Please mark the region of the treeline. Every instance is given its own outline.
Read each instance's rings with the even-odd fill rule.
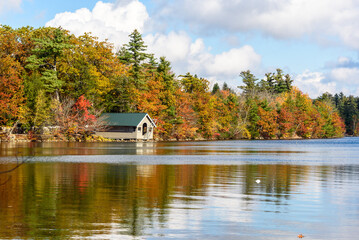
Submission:
[[[351,95],[347,96],[345,96],[341,91],[341,93],[333,95],[329,93],[325,93],[320,96],[316,101],[322,101],[326,102],[331,105],[335,106],[338,111],[340,116],[344,121],[346,129],[346,133],[347,135],[351,135],[358,136],[359,134],[359,97],[355,97]]]
[[[263,80],[256,79],[254,75],[248,71],[240,73],[243,83],[241,95],[226,85],[220,86],[216,83],[211,90],[209,81],[189,73],[177,76],[172,72],[170,62],[164,57],[156,59],[153,54],[146,53],[146,46],[140,33],[136,30],[129,35],[130,41],[116,52],[112,44],[87,34],[77,37],[60,28],[35,28],[28,27],[13,29],[7,26],[0,26],[0,126],[20,125],[24,132],[31,134],[43,131],[44,127],[56,127],[51,129],[59,136],[64,136],[69,139],[80,135],[83,139],[103,124],[99,120],[100,112],[146,112],[156,121],[155,138],[164,140],[173,139],[183,140],[190,139],[233,139],[246,138],[250,139],[306,138],[326,138],[343,136],[344,125],[333,103],[324,99],[313,101],[299,90],[292,86],[292,79],[279,69],[274,73],[268,73]]]
[[[304,94],[298,89],[292,86],[292,81],[289,75],[284,75],[281,69],[277,69],[276,73],[272,73],[266,74],[265,78],[259,81],[255,76],[248,71],[240,73],[245,85],[240,87],[243,91],[245,102],[243,110],[247,109],[246,114],[242,114],[245,118],[245,125],[251,138],[262,138],[266,139],[281,138],[330,138],[343,136],[345,126],[335,107],[331,102],[318,100],[313,102],[308,95]]]

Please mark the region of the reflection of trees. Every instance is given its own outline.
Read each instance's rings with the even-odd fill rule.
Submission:
[[[295,189],[309,175],[311,166],[277,165],[245,165],[223,166],[195,165],[154,165],[148,166],[104,164],[94,163],[41,163],[28,163],[14,172],[13,179],[10,183],[0,187],[0,217],[3,225],[12,227],[0,230],[0,237],[18,238],[57,237],[61,238],[78,237],[84,237],[94,234],[104,234],[115,229],[117,234],[122,234],[135,237],[143,235],[146,229],[157,227],[165,228],[173,204],[180,202],[185,205],[196,204],[204,204],[205,198],[196,198],[210,195],[234,185],[239,187],[244,198],[259,193],[264,193],[274,197],[279,205],[283,197],[290,197],[289,193]],[[261,179],[261,185],[254,183],[257,178]]]
[[[261,182],[260,187],[262,192],[264,192],[269,195],[279,198],[285,197],[289,197],[289,194],[293,189],[301,180],[307,176],[310,168],[309,166],[299,166],[276,164],[277,165],[271,164],[273,165],[245,165],[245,172],[246,180],[245,187],[243,193],[249,195],[253,193],[257,184],[255,180],[260,178]]]
[[[12,176],[9,174],[15,171],[17,169],[27,161],[29,157],[26,158],[22,157],[18,157],[16,154],[15,156],[16,162],[9,164],[8,168],[0,167],[0,186],[7,184],[11,179]],[[2,179],[3,176],[5,176],[5,180]]]

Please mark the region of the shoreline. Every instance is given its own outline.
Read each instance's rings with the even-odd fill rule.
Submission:
[[[59,137],[52,135],[39,135],[35,136],[32,140],[28,134],[11,134],[8,139],[0,139],[0,143],[27,143],[34,142],[39,143],[46,142],[85,142],[89,143],[91,142],[95,143],[106,142],[193,142],[197,141],[201,142],[210,141],[220,141],[241,140],[245,140],[249,141],[256,140],[264,141],[285,140],[298,140],[321,139],[338,139],[346,137],[357,137],[350,135],[345,135],[341,137],[323,138],[304,138],[296,136],[283,138],[265,139],[261,138],[255,139],[242,138],[234,139],[206,139],[202,138],[194,139],[179,139],[181,140],[173,139],[164,140],[162,139],[140,140],[121,140],[109,139],[101,137],[89,136],[89,137],[74,139],[76,138],[70,139],[66,139],[63,137]]]

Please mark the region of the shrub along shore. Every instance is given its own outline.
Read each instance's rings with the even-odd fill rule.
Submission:
[[[291,77],[280,69],[266,74],[263,79],[258,79],[249,71],[240,72],[239,89],[232,89],[225,83],[221,86],[217,83],[211,85],[209,81],[191,73],[176,75],[171,69],[171,64],[164,56],[157,59],[151,54],[146,52],[146,46],[140,33],[136,30],[129,35],[129,42],[116,52],[112,44],[87,34],[77,37],[62,28],[45,27],[36,29],[29,27],[16,29],[6,26],[0,26],[0,140],[5,141],[73,141],[106,141],[93,135],[96,130],[101,129],[107,125],[100,118],[102,112],[147,112],[156,122],[157,127],[154,132],[154,138],[159,141],[176,140],[268,139],[294,139],[343,137],[345,132],[350,135],[357,133],[356,112],[346,115],[352,108],[358,111],[356,98],[337,95],[324,94],[320,98],[313,100],[294,86]]]

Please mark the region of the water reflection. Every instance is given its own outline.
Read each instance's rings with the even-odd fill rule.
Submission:
[[[148,159],[165,160],[159,163],[156,160],[156,164],[184,164],[194,164],[193,160],[199,160],[203,162],[204,156],[208,156],[204,163],[208,165],[208,160],[213,164],[240,164],[244,162],[269,163],[288,163],[302,165],[347,165],[358,164],[359,160],[359,138],[342,138],[344,139],[289,141],[284,140],[272,141],[241,141],[185,142],[171,142],[157,143],[153,142],[133,143],[20,143],[0,143],[0,160],[6,158],[10,158],[16,155],[33,156],[58,156],[63,158],[54,161],[74,161],[67,156],[79,156],[78,161],[93,161],[98,155],[101,162],[109,159],[115,163],[120,159],[116,157],[121,155],[121,161],[128,162],[126,156],[139,156],[136,158],[128,158],[137,161],[143,161],[145,156],[156,156]],[[88,160],[84,160],[83,156],[89,156]],[[180,161],[174,163],[175,158]]]
[[[224,141],[220,144],[217,142],[184,142],[180,143],[176,142],[165,142],[161,143],[151,142],[137,142],[115,143],[67,143],[61,142],[39,143],[32,142],[30,143],[0,143],[0,156],[13,156],[17,154],[21,154],[27,156],[31,155],[42,156],[52,156],[56,155],[60,156],[65,155],[232,155],[237,154],[250,155],[254,153],[265,155],[292,154],[306,153],[306,149],[301,149],[288,145],[283,146],[277,145],[277,148],[268,147],[262,146],[260,149],[248,141]]]
[[[297,233],[303,232],[312,239],[354,239],[359,232],[359,205],[358,198],[359,166],[313,166],[274,164],[210,165],[132,165],[100,163],[30,162],[10,174],[12,180],[0,186],[0,238],[79,238],[88,237],[109,239],[115,237],[123,239],[154,239],[162,237],[181,239],[225,238],[236,239],[294,239]],[[7,169],[14,164],[0,164],[0,170]],[[0,183],[6,180],[8,176],[0,175]],[[340,219],[340,223],[332,229],[335,219]],[[257,179],[262,180],[258,185]]]

